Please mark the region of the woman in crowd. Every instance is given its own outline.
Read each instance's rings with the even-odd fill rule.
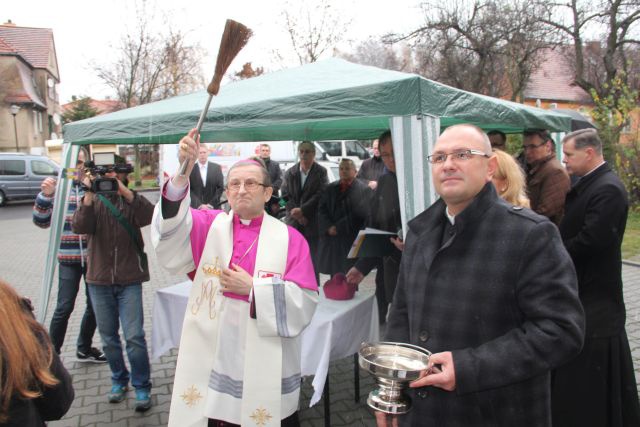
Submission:
[[[496,172],[493,177],[492,181],[499,195],[505,200],[515,206],[525,207],[530,208],[529,200],[526,194],[525,185],[525,177],[523,171],[510,154],[500,150],[493,151],[498,161],[498,166]]]
[[[74,393],[71,378],[53,348],[46,331],[34,318],[30,302],[19,296],[11,286],[0,280],[0,426],[32,427],[45,425],[45,421],[59,419],[67,412],[74,398]]]

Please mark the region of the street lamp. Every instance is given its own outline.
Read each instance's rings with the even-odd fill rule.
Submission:
[[[18,137],[17,131],[16,116],[20,108],[18,105],[12,104],[10,107],[10,111],[13,116],[14,126],[15,139],[16,147],[16,151],[19,152],[19,148]]]

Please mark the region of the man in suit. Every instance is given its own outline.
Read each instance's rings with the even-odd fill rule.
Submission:
[[[581,348],[584,331],[584,317],[577,292],[577,282],[570,258],[563,246],[557,229],[548,219],[529,210],[510,205],[499,198],[491,181],[497,165],[488,137],[474,125],[456,125],[448,128],[440,135],[428,160],[432,165],[432,180],[440,199],[410,222],[402,259],[398,284],[390,310],[385,341],[406,342],[433,351],[425,375],[410,384],[413,406],[409,413],[396,419],[380,412],[375,413],[379,425],[401,424],[415,426],[501,426],[538,427],[551,425],[550,370],[575,356]]]
[[[201,143],[199,149],[198,156],[198,160],[189,177],[190,185],[191,207],[195,209],[220,209],[220,198],[224,189],[224,180],[220,165],[208,161],[209,154],[207,144]]]
[[[586,314],[586,330],[584,346],[579,356],[555,371],[553,383],[553,423],[559,426],[640,426],[640,410],[632,359],[625,329],[626,317],[621,274],[621,245],[628,215],[628,196],[623,184],[603,158],[601,142],[595,129],[585,129],[568,134],[563,141],[564,160],[568,173],[580,178],[567,195],[564,217],[560,225],[561,236],[576,268],[579,286],[579,295]]]
[[[301,232],[308,242],[317,279],[319,274],[318,261],[318,240],[319,236],[317,215],[320,198],[328,183],[327,169],[315,162],[316,151],[314,144],[308,141],[304,141],[299,145],[298,150],[300,161],[286,171],[284,176],[283,185],[281,189],[281,197],[286,200],[286,223]]]

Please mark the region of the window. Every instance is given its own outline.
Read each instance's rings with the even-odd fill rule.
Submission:
[[[355,156],[362,160],[367,159],[369,155],[366,149],[357,141],[345,141],[346,149],[346,156]]]
[[[558,107],[557,103],[550,103],[549,106],[550,109],[557,109]]]
[[[625,121],[621,130],[621,132],[626,134],[631,133],[631,117],[627,117],[627,118]]]
[[[318,144],[323,148],[327,155],[331,156],[342,157],[342,146],[341,141],[319,141]]]
[[[36,175],[57,176],[57,171],[55,167],[49,163],[44,161],[36,160],[31,160],[31,168],[35,176]]]
[[[0,175],[25,175],[26,167],[26,162],[23,160],[0,160]]]

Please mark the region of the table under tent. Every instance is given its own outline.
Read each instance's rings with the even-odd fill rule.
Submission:
[[[354,64],[344,60],[335,58],[224,85],[211,104],[201,131],[201,141],[206,142],[239,142],[292,140],[373,139],[391,128],[398,180],[403,231],[407,222],[437,200],[430,177],[430,165],[426,159],[440,132],[446,127],[460,123],[472,123],[487,131],[496,129],[508,133],[520,133],[527,128],[546,129],[559,135],[571,129],[571,118],[564,114],[463,91],[411,74]],[[176,144],[197,122],[208,95],[206,90],[135,107],[65,125],[63,131],[64,141],[63,168],[70,167],[80,145],[93,144]],[[70,179],[59,179],[57,188],[47,257],[42,286],[38,318],[41,322],[45,320],[62,227],[65,208],[63,201],[69,189]]]

